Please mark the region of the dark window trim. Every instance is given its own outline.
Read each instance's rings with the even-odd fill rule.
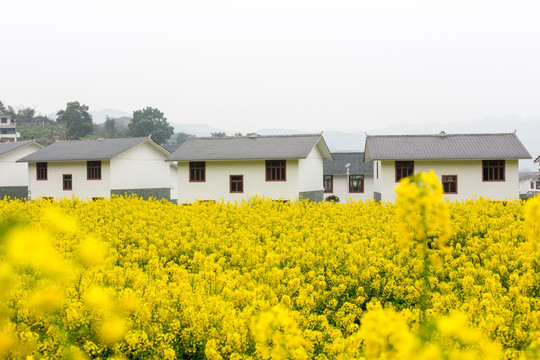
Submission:
[[[395,181],[396,183],[400,181],[403,178],[410,176],[414,174],[414,161],[412,160],[406,160],[402,161],[395,161]],[[408,162],[412,163],[412,166],[404,165],[404,163],[410,163]]]
[[[482,160],[482,182],[505,182],[505,172],[506,164],[505,160],[486,160]],[[493,162],[495,161],[500,163],[497,165],[490,165],[489,162]],[[495,170],[499,170],[497,178],[495,178]],[[502,172],[502,179],[498,178],[501,174]],[[492,177],[492,179],[489,178]]]
[[[349,189],[349,193],[364,193],[364,182],[365,178],[364,175],[349,175],[348,184]],[[358,191],[354,191],[352,186],[351,181],[354,177],[359,177],[361,185],[360,189]]]
[[[333,193],[333,175],[323,175],[323,183],[324,193]],[[329,186],[326,186],[327,185]]]
[[[206,182],[206,162],[204,161],[200,161],[196,162],[189,162],[189,182]]]
[[[36,180],[39,181],[43,181],[48,180],[48,163],[46,162],[40,162],[36,163]],[[41,169],[40,167],[41,164]]]
[[[63,174],[62,177],[63,190],[67,191],[71,191],[73,190],[72,181],[73,179],[72,174]],[[69,178],[65,178],[68,177],[69,175]]]
[[[87,180],[101,180],[102,170],[102,162],[100,161],[87,161]]]
[[[268,182],[275,182],[286,181],[286,160],[266,160],[265,173],[265,180]],[[280,162],[280,165],[273,165],[272,162]],[[272,178],[274,174],[276,178]],[[275,169],[275,172],[271,171]],[[279,176],[277,175],[279,170]]]
[[[230,182],[229,180],[230,186],[230,193],[243,193],[244,187],[244,179],[243,175],[230,175]],[[233,184],[237,185],[239,184],[241,185],[241,189],[240,191],[236,190],[233,190]],[[233,177],[240,177],[240,180],[233,180]],[[238,186],[235,187],[238,189]]]
[[[458,175],[442,175],[441,178],[441,182],[443,189],[443,193],[446,194],[458,194]],[[445,188],[445,183],[452,184],[450,183],[455,183],[455,192],[446,191]],[[453,181],[445,181],[444,178],[446,177],[453,177],[456,179]]]

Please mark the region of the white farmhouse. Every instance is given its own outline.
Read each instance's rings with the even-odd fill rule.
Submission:
[[[521,198],[526,198],[531,196],[535,196],[540,193],[540,171],[534,172],[519,172],[519,193]]]
[[[28,163],[29,181],[29,197],[33,199],[41,197],[60,198],[70,198],[74,196],[83,199],[107,198],[114,194],[120,195],[135,194],[144,198],[170,199],[170,164],[164,161],[171,153],[148,137],[138,138],[92,140],[57,142],[19,160]]]
[[[374,196],[376,200],[394,201],[396,195],[395,189],[400,179],[416,173],[434,170],[442,183],[446,197],[451,201],[482,197],[498,200],[518,198],[518,159],[530,159],[531,156],[514,133],[486,134],[446,134],[442,132],[436,135],[401,135],[367,136],[365,148],[365,161],[374,160]]]
[[[16,163],[18,159],[33,153],[44,147],[33,141],[23,141],[19,142],[0,143],[0,198],[9,197],[22,199],[27,198],[29,181],[27,164],[23,163]]]
[[[232,201],[257,196],[275,199],[292,200],[302,198],[318,201],[323,200],[323,158],[333,159],[322,135],[291,135],[259,136],[196,138],[189,139],[178,148],[167,160],[178,162],[178,203],[186,203],[202,200]]]
[[[331,152],[334,160],[324,159],[324,175],[323,182],[325,199],[329,196],[337,196],[341,202],[345,202],[347,198],[355,201],[369,199],[373,199],[373,161],[364,162],[364,152],[354,151]]]

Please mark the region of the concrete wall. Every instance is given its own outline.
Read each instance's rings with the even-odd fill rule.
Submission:
[[[457,201],[467,199],[472,199],[482,197],[496,200],[513,199],[518,197],[519,178],[518,165],[518,160],[506,160],[505,165],[505,181],[498,181],[486,182],[482,180],[482,160],[439,160],[435,161],[414,161],[414,169],[415,173],[424,172],[434,170],[441,182],[443,175],[457,175],[457,194],[444,194],[451,201]],[[379,183],[381,191],[381,200],[386,201],[395,201],[395,187],[399,185],[395,181],[395,161],[383,161],[379,172]]]
[[[373,188],[374,184],[374,180],[372,175],[364,175],[364,193],[349,193],[348,179],[346,175],[333,175],[333,193],[324,193],[325,198],[329,196],[334,195],[339,198],[341,203],[345,203],[347,199],[354,201],[373,199],[374,195]]]
[[[276,199],[281,198],[295,201],[299,196],[299,169],[298,160],[286,160],[286,181],[266,181],[265,166],[265,160],[248,160],[244,161],[206,161],[206,182],[189,182],[189,162],[178,162],[178,202],[183,203],[201,200],[231,201],[245,199],[256,195]],[[244,187],[243,193],[230,193],[230,175],[243,175]],[[321,175],[318,180],[320,184]]]
[[[8,197],[14,199],[26,199],[28,196],[28,186],[4,186],[0,187],[0,199],[5,199],[3,198]]]
[[[164,199],[169,200],[171,199],[170,194],[171,192],[169,187],[165,188],[161,188],[141,189],[121,189],[111,190],[111,195],[128,196],[132,195],[136,195],[146,200],[152,197],[158,200]]]
[[[90,199],[94,197],[110,197],[110,163],[107,161],[102,161],[101,180],[87,180],[87,161],[79,161],[75,162],[48,162],[48,176],[47,180],[36,180],[36,163],[29,163],[28,168],[30,184],[29,199],[36,199],[40,197],[68,198],[75,197],[82,199]],[[63,190],[63,174],[72,174],[72,191]]]

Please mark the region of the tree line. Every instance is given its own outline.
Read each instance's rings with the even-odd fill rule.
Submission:
[[[21,135],[21,140],[34,140],[46,144],[59,140],[73,140],[99,138],[142,137],[149,136],[158,143],[163,144],[169,142],[180,143],[188,139],[191,135],[183,133],[174,134],[174,129],[168,122],[163,112],[156,108],[148,107],[133,111],[132,118],[119,118],[107,117],[104,124],[95,124],[89,111],[89,107],[76,101],[68,102],[65,108],[58,111],[54,120],[40,114],[36,115],[35,110],[29,107],[22,107],[15,109],[11,106],[5,106],[0,100],[0,112],[15,117],[17,125],[17,130]]]

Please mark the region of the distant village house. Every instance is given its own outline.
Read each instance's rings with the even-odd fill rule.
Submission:
[[[264,136],[253,134],[249,136],[235,137],[191,138],[184,143],[167,159],[178,163],[178,203],[189,203],[200,200],[232,201],[246,199],[255,196],[285,200],[308,199],[314,201],[323,201],[323,159],[333,159],[322,135],[286,135]]]
[[[442,133],[434,135],[397,135],[367,136],[365,146],[365,161],[374,161],[374,199],[385,201],[394,201],[396,195],[395,188],[402,178],[416,173],[434,170],[442,184],[445,197],[451,200],[473,199],[481,197],[499,200],[517,198],[519,178],[518,159],[532,159],[530,155],[518,138],[515,133],[487,134],[448,134]]]

